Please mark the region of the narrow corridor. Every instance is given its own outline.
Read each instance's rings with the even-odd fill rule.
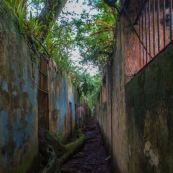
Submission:
[[[98,124],[95,118],[90,117],[87,122],[85,131],[86,141],[83,147],[75,154],[73,156],[63,167],[62,169],[62,173],[110,173],[110,164],[109,155],[106,153],[103,141],[102,140],[99,129]]]

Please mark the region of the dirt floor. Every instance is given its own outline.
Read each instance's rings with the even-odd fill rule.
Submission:
[[[90,117],[87,121],[86,128],[84,132],[86,137],[86,141],[83,147],[73,155],[73,156],[62,168],[62,173],[111,173],[110,169],[109,156],[106,152],[104,146],[99,130],[98,124],[95,118]]]

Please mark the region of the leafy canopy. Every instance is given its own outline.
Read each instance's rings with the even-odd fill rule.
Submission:
[[[84,10],[79,19],[74,18],[72,22],[75,26],[76,32],[76,36],[75,38],[76,44],[80,51],[81,55],[83,59],[81,62],[86,63],[91,60],[94,64],[98,66],[100,70],[102,69],[107,57],[112,53],[113,49],[114,40],[115,24],[117,20],[117,15],[113,8],[108,7],[102,0],[95,0],[93,1],[89,1],[87,5],[90,9],[90,13],[86,12],[86,10]],[[97,13],[90,14],[93,10],[97,11]]]
[[[12,10],[13,14],[18,20],[20,31],[32,42],[30,43],[37,42],[36,47],[40,52],[47,52],[51,58],[53,58],[58,65],[59,69],[68,73],[72,77],[75,84],[79,87],[84,100],[88,102],[89,106],[92,107],[96,101],[96,97],[99,91],[102,71],[106,60],[113,51],[115,30],[115,24],[117,21],[117,15],[113,8],[108,7],[102,0],[88,0],[90,1],[83,0],[81,8],[83,8],[82,13],[78,13],[74,11],[69,11],[63,8],[67,1],[68,0],[3,0],[10,11]],[[83,69],[75,66],[71,58],[75,49],[79,50],[81,57],[81,63],[86,64],[90,62],[99,68],[99,72],[96,76],[91,76]],[[82,0],[76,0],[76,4],[80,4]]]

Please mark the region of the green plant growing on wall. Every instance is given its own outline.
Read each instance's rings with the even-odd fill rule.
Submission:
[[[22,0],[14,0],[6,1],[8,0],[3,0],[4,3],[8,11],[10,11],[14,16],[17,20],[17,23],[19,27],[19,31],[26,37],[41,38],[42,35],[41,30],[43,26],[38,23],[38,19],[34,17],[31,11],[30,12],[28,18],[26,15],[26,6],[23,2]]]
[[[60,11],[66,2],[68,0],[60,0],[54,1],[46,0],[3,0],[7,5],[10,10],[18,20],[19,28],[22,33],[27,35],[27,37],[32,37],[33,41],[41,43],[40,52],[44,52],[45,47],[50,55],[56,62],[61,69],[69,71],[69,67],[73,66],[69,59],[71,55],[70,51],[77,47],[78,47],[83,58],[82,62],[85,63],[91,61],[101,69],[110,53],[113,51],[113,47],[115,27],[114,26],[117,19],[117,14],[113,9],[109,7],[100,0],[85,2],[89,4],[87,5],[98,10],[98,14],[90,15],[84,9],[80,19],[73,18],[75,13],[62,12],[60,17]],[[58,17],[60,22],[57,23],[55,22]],[[72,20],[69,20],[69,14],[72,18]]]
[[[25,11],[25,7],[24,9],[22,1],[16,0],[18,1],[12,0],[7,1],[9,0],[3,0],[4,3],[6,8],[8,11],[9,12],[11,12],[16,18],[18,23],[17,23],[19,27],[20,32],[23,32],[24,30],[24,29],[25,24],[24,26],[25,13],[26,15]]]
[[[54,138],[59,142],[61,143],[62,141],[62,136],[60,132],[56,131],[49,131],[50,135]]]
[[[32,13],[30,13],[30,17],[28,21],[26,18],[26,8],[23,0],[3,0],[3,3],[7,12],[8,13],[12,16],[14,21],[18,27],[19,32],[20,32],[27,41],[30,48],[31,55],[32,54],[33,54],[32,59],[34,61],[38,59],[38,55],[37,57],[38,51],[38,43],[36,43],[33,39],[36,34],[34,33],[38,33],[38,31],[40,27],[36,27],[37,23],[35,19],[32,18]],[[34,55],[33,53],[34,52]]]
[[[27,30],[29,33],[29,34],[33,35],[33,37],[37,38],[41,38],[42,35],[41,30],[43,26],[39,24],[37,19],[33,17],[32,13],[30,11],[30,15],[29,18],[27,22],[25,20],[25,25],[27,29]]]

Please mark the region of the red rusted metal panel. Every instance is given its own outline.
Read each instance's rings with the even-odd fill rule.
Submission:
[[[48,91],[48,78],[47,74],[48,66],[48,59],[42,56],[40,60],[39,69],[39,84],[38,101],[38,119],[39,129],[40,127],[44,128],[49,129],[49,108]]]

